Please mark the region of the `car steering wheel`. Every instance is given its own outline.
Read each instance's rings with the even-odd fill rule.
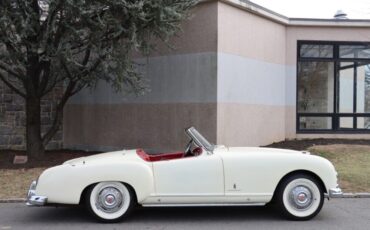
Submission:
[[[186,156],[193,155],[191,149],[191,145],[192,147],[193,140],[190,140],[186,146],[185,149],[185,153],[184,151],[185,155],[183,156]]]

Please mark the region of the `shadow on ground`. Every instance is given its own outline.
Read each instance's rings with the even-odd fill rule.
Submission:
[[[208,222],[206,221],[219,222],[242,221],[251,220],[256,221],[277,220],[281,219],[278,211],[270,207],[202,207],[162,208],[137,208],[125,222],[133,223],[138,222],[161,222],[161,223],[181,221],[183,223],[189,222],[190,223],[195,221],[200,222]],[[32,220],[32,222],[52,223],[69,222],[67,223],[78,222],[94,222],[94,220],[83,207],[44,207],[42,208],[35,208],[33,212],[25,216],[27,218],[22,221]]]

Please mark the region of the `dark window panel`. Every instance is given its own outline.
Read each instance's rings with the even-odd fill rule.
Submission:
[[[326,42],[307,41],[305,42],[298,42],[297,81],[297,131],[308,132],[370,132],[370,43]]]
[[[356,112],[359,113],[370,113],[370,64],[368,63],[358,63],[357,68],[357,87],[356,96],[357,94],[356,100],[357,98],[356,105]]]
[[[342,58],[353,58],[370,59],[370,46],[368,45],[340,45],[339,52],[339,57]]]
[[[337,100],[340,102],[336,105],[338,105],[337,112],[344,113],[353,113],[354,111],[354,80],[355,66],[353,62],[341,62],[340,65],[338,80],[338,91]]]
[[[330,117],[302,117],[302,115],[299,119],[299,128],[302,130],[328,130],[332,129],[332,118]]]
[[[300,48],[300,57],[309,58],[332,58],[333,56],[333,46],[331,45],[325,45],[307,44],[302,44]]]
[[[333,62],[300,62],[298,65],[298,112],[305,113],[309,112],[316,113],[326,113],[333,112],[333,108],[334,104],[333,100],[334,96],[334,66]]]

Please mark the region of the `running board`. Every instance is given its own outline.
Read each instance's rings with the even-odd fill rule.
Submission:
[[[172,203],[170,204],[140,204],[144,207],[204,207],[231,206],[263,206],[267,203],[192,203],[178,204]]]

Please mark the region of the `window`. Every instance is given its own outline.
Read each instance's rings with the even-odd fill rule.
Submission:
[[[370,43],[328,42],[306,41],[298,41],[297,83],[297,132],[370,132]]]

